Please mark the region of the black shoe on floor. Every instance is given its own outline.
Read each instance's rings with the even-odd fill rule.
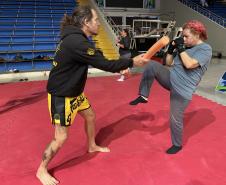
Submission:
[[[145,103],[149,102],[142,97],[143,96],[139,96],[139,97],[129,103],[131,105],[137,105],[139,103]]]
[[[174,145],[170,147],[166,152],[168,154],[175,154],[181,150],[182,148],[182,146],[176,146]]]

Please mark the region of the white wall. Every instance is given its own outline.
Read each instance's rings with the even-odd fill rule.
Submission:
[[[207,28],[208,35],[208,39],[207,41],[212,47],[214,52],[215,51],[222,52],[223,56],[226,56],[226,29],[210,20],[204,16],[200,14],[176,0],[161,0],[160,5],[160,9],[161,13],[175,13],[176,25],[177,26],[182,26],[185,22],[189,20],[196,19],[204,23]]]
[[[160,0],[156,0],[155,5],[155,9],[149,9],[151,10],[140,8],[108,8],[108,7],[104,9],[105,14],[108,16],[120,16],[124,17],[141,16],[154,16],[159,15],[160,11]]]

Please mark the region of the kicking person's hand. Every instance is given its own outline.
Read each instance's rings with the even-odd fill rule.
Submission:
[[[175,46],[180,54],[182,52],[185,51],[184,40],[182,37],[181,37],[178,38],[174,40]]]
[[[167,52],[168,54],[172,55],[174,51],[175,47],[175,44],[173,39],[169,44]]]

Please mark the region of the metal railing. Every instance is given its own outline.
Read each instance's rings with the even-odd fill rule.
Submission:
[[[116,36],[117,35],[119,34],[121,30],[120,31],[119,25],[118,27],[110,16],[108,16],[104,15],[105,20],[106,20],[112,29]]]
[[[170,33],[172,29],[173,28],[174,28],[176,21],[168,21],[158,20],[140,19],[134,19],[133,22],[133,29],[134,37],[137,38],[158,38],[162,36],[162,35],[166,35]]]
[[[198,4],[190,1],[191,0],[177,0],[180,2],[192,9],[205,16],[209,19],[220,25],[225,28],[226,24],[226,19],[212,12]]]

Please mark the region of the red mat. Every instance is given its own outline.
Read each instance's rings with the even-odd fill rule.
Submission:
[[[70,137],[62,149],[50,164],[51,171],[62,185],[226,185],[226,165],[225,161],[226,151],[226,107],[220,105],[195,95],[192,102],[186,112],[185,118],[184,149],[176,155],[168,155],[164,152],[171,144],[168,119],[169,115],[169,93],[155,83],[151,93],[151,97],[148,104],[133,107],[128,105],[128,102],[136,97],[140,76],[131,77],[124,82],[116,82],[117,76],[89,78],[86,88],[86,93],[97,115],[97,143],[111,147],[111,153],[104,153],[86,154],[86,139],[82,119],[78,116],[70,130]],[[1,118],[0,129],[0,150],[1,154],[0,161],[0,185],[40,185],[39,181],[35,177],[36,170],[40,162],[43,151],[53,135],[53,129],[50,123],[47,105],[47,95],[45,91],[46,82],[25,82],[21,83],[0,84],[0,114]]]

